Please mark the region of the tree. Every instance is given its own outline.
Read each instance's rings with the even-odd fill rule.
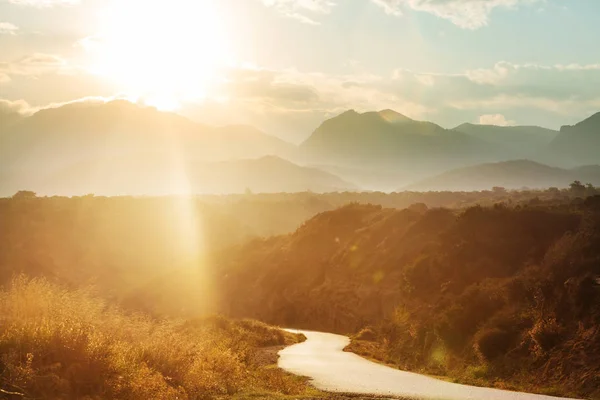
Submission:
[[[24,190],[20,190],[11,197],[14,199],[29,199],[36,198],[36,193],[33,191]]]
[[[576,196],[580,197],[585,195],[586,187],[579,180],[575,180],[569,185],[571,193]]]
[[[589,183],[585,184],[586,196],[593,196],[597,194],[598,193],[596,188],[595,188],[593,184]]]

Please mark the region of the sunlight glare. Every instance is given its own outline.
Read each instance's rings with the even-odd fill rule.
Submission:
[[[160,111],[175,111],[180,108],[180,104],[179,100],[175,97],[168,94],[161,94],[163,95],[147,96],[142,99],[143,103],[148,106],[154,107]]]
[[[199,99],[204,97],[207,91],[218,79],[219,70],[233,62],[228,40],[216,2],[212,0],[174,0],[167,2],[160,2],[136,0],[121,0],[112,2],[105,14],[102,33],[85,39],[82,44],[91,55],[91,71],[110,80],[119,85],[121,90],[144,99],[146,103],[165,110],[178,109],[180,99]]]

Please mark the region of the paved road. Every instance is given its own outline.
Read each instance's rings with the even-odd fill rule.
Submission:
[[[556,400],[556,397],[537,395],[455,384],[426,376],[395,369],[369,361],[352,353],[342,351],[349,342],[349,337],[327,333],[291,330],[289,331],[302,333],[308,338],[305,342],[287,347],[279,352],[280,357],[278,363],[282,369],[295,374],[310,377],[317,388],[328,391],[362,394],[370,394],[420,399],[467,400]]]

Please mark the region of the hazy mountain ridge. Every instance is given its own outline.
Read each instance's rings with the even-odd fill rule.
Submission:
[[[595,133],[600,124],[600,112],[573,127],[563,127],[560,132],[533,126],[498,126],[463,124],[448,130],[432,122],[416,121],[391,109],[361,113],[349,110],[324,121],[299,147],[250,126],[236,125],[216,127],[200,124],[180,115],[120,100],[105,103],[75,103],[39,111],[31,116],[5,119],[0,138],[0,188],[5,196],[32,183],[42,192],[79,193],[82,187],[92,187],[103,179],[112,180],[120,193],[128,187],[137,194],[144,188],[152,188],[151,193],[179,193],[185,187],[205,193],[208,188],[224,193],[243,191],[241,177],[249,181],[244,187],[270,191],[303,190],[321,191],[358,189],[352,182],[365,189],[392,191],[400,187],[415,188],[424,181],[434,188],[488,188],[492,186],[520,187],[565,186],[572,177],[596,183],[596,173],[588,169],[577,174],[556,169],[534,174],[531,165],[514,169],[514,176],[501,178],[501,173],[488,171],[491,182],[476,182],[476,176],[466,177],[454,169],[509,160],[527,159],[558,167],[581,165],[577,155],[588,164],[600,163],[600,134]],[[250,160],[271,155],[300,164],[314,165],[329,175],[312,172],[299,165],[290,169],[283,163],[278,178],[267,168],[262,171],[264,183],[256,175],[262,168],[235,168],[231,164],[213,165],[211,179],[204,164],[230,160]],[[441,174],[444,179],[456,179],[441,186],[431,178]],[[224,185],[218,185],[219,168],[230,171],[221,173]],[[100,190],[115,193],[107,182]],[[68,185],[69,174],[78,185]],[[234,169],[240,178],[233,179]]]
[[[335,161],[346,164],[365,162],[382,166],[398,166],[413,162],[430,162],[434,159],[440,159],[450,163],[457,157],[477,158],[481,151],[494,151],[484,142],[460,132],[447,130],[431,122],[417,121],[390,110],[360,113],[350,110],[323,122],[299,147],[310,159]]]
[[[600,111],[586,119],[574,125],[561,127],[559,135],[550,143],[550,150],[556,157],[568,159],[571,165],[580,165],[586,163],[597,163],[600,156]]]
[[[417,182],[402,188],[401,190],[434,191],[456,191],[489,190],[493,187],[503,187],[507,189],[519,189],[523,187],[536,188],[543,188],[552,187],[565,188],[572,182],[576,180],[600,186],[600,166],[596,165],[584,166],[572,169],[565,169],[551,166],[527,160],[515,160],[503,162],[481,164],[452,170]]]
[[[581,398],[596,398],[599,366],[595,361],[600,351],[600,333],[597,328],[600,320],[600,233],[600,197],[588,198],[581,206],[474,207],[455,213],[446,209],[415,208],[400,210],[354,204],[317,215],[291,234],[250,242],[223,255],[217,268],[222,279],[218,291],[225,312],[233,316],[254,317],[281,325],[320,331],[357,332],[350,350],[406,370],[422,371],[459,378],[470,383],[488,384],[499,379],[531,390],[542,383],[566,392],[579,391]],[[486,368],[481,375],[468,374],[471,368]]]
[[[124,100],[118,100],[106,103],[75,103],[56,108],[41,110],[11,126],[3,135],[2,142],[4,165],[16,169],[42,162],[45,168],[68,165],[72,162],[101,157],[109,157],[142,151],[172,153],[176,150],[184,160],[220,160],[232,158],[247,158],[268,155],[279,155],[292,158],[295,146],[273,136],[265,134],[254,128],[237,125],[232,126],[214,127],[196,123],[178,114],[159,111],[152,107],[139,106]],[[60,151],[60,157],[55,156]]]
[[[512,153],[516,156],[528,157],[543,156],[543,151],[559,133],[558,131],[536,126],[505,126],[487,125],[464,123],[452,129],[458,131],[500,146],[508,152]]]

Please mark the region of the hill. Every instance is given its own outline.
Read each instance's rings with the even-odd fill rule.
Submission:
[[[565,126],[561,127],[559,135],[550,143],[550,150],[554,156],[571,164],[579,164],[586,163],[595,164],[600,162],[600,112],[573,126]]]
[[[573,169],[563,169],[542,164],[527,160],[516,160],[503,162],[481,164],[452,170],[414,183],[403,188],[404,190],[427,191],[458,191],[489,190],[495,187],[503,187],[507,189],[519,189],[523,187],[534,188],[547,188],[552,187],[565,188],[572,182],[576,180],[596,185],[600,184],[600,166],[586,166]]]
[[[300,151],[316,163],[330,164],[335,163],[348,166],[362,165],[367,167],[396,168],[409,168],[418,172],[443,169],[447,166],[456,166],[472,160],[488,159],[496,153],[492,145],[459,131],[445,129],[431,122],[416,121],[396,112],[390,110],[360,113],[353,110],[349,110],[322,123],[305,142],[300,145]]]
[[[579,206],[508,208],[500,205],[490,208],[475,207],[456,213],[443,209],[426,210],[422,207],[400,210],[354,204],[315,216],[292,234],[252,241],[216,258],[215,265],[221,306],[229,315],[254,317],[281,325],[347,333],[358,332],[351,349],[405,369],[450,376],[461,381],[514,389],[597,398],[599,365],[595,361],[600,353],[600,284],[600,198],[596,197]]]

